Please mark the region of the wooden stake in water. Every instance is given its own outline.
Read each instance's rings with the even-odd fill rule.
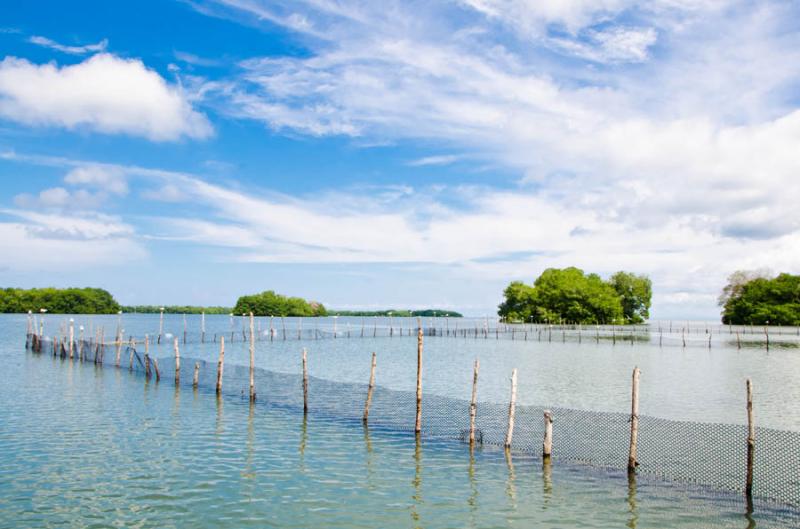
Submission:
[[[199,362],[196,362],[194,367],[193,386],[194,389],[198,389],[197,388],[199,384],[199,374],[200,366]]]
[[[249,373],[250,395],[250,401],[254,403],[256,399],[255,382],[254,375],[255,377],[254,355],[255,351],[254,334],[254,317],[252,312],[250,312],[250,345],[249,349],[250,355],[250,368]]]
[[[220,336],[220,350],[218,362],[217,376],[216,387],[216,392],[218,396],[221,393],[222,387],[224,364],[225,343],[224,336]]]
[[[628,465],[628,473],[635,472],[636,466],[638,467],[637,456],[639,413],[639,388],[640,370],[636,366],[633,371],[632,378],[631,418],[630,419],[631,426],[630,433],[630,441]]]
[[[515,367],[512,371],[511,380],[511,393],[509,405],[507,430],[504,447],[510,448],[512,444],[515,416],[517,389],[517,370]]]
[[[70,317],[69,324],[69,358],[72,359],[74,355],[74,320]]]
[[[752,511],[752,496],[753,482],[754,462],[755,440],[755,427],[753,413],[753,392],[751,379],[746,379],[747,403],[747,422],[748,426],[747,449],[747,460],[746,483],[745,492],[748,505],[748,510]]]
[[[205,325],[205,314],[203,310],[201,313],[201,343],[204,343],[205,339],[206,328]]]
[[[376,353],[373,351],[372,356],[370,374],[368,389],[363,417],[362,421],[366,424],[368,421],[369,412],[374,390],[375,384],[376,358]]]
[[[136,342],[135,338],[131,337],[130,341],[129,362],[129,370],[130,372],[133,368],[133,361]]]
[[[473,445],[475,441],[476,415],[477,411],[477,386],[480,364],[477,358],[474,363],[473,376],[472,389],[469,413],[470,418],[469,441],[470,445]]]
[[[418,321],[417,367],[416,403],[415,433],[421,433],[422,407],[422,364],[423,342],[423,331],[420,319]]]
[[[547,460],[551,457],[552,451],[552,424],[553,424],[551,411],[545,409],[544,414],[544,430],[543,449],[542,456],[543,454],[543,459]]]
[[[175,369],[175,386],[179,385],[180,379],[180,355],[178,339],[177,336],[174,340]]]
[[[307,352],[306,348],[303,348],[302,353],[302,359],[303,381],[303,408],[304,414],[308,412],[308,382],[307,359]]]

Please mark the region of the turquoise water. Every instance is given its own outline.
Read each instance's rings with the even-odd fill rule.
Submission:
[[[631,484],[623,473],[604,472],[580,465],[554,464],[547,468],[536,458],[486,447],[471,452],[463,443],[423,440],[396,430],[364,429],[360,424],[273,408],[263,401],[254,407],[234,395],[218,399],[208,388],[174,387],[171,381],[153,382],[135,373],[24,352],[24,317],[1,317],[0,350],[4,381],[0,387],[0,527],[429,527],[794,527],[798,519],[765,507],[746,517],[741,499],[641,478]],[[617,350],[565,344],[485,344],[427,339],[425,391],[466,393],[460,377],[476,352],[481,355],[487,395],[505,396],[506,367],[527,360],[530,376],[561,360],[563,369],[578,370],[574,358],[591,355],[599,379],[613,380],[617,370],[627,380],[629,364],[653,356],[651,369],[673,362],[666,352]],[[370,349],[380,347],[379,381],[406,390],[413,382],[413,341],[382,339],[258,344],[260,366],[295,373],[299,368],[298,345],[308,347],[312,375],[343,380],[364,380]],[[570,393],[594,391],[567,377],[557,378],[547,390],[524,397],[540,403],[543,395],[551,397],[547,402],[590,399]],[[760,364],[745,354],[764,355],[751,350],[720,369],[734,379],[738,371]],[[216,357],[213,344],[204,348],[188,346],[185,355]],[[244,351],[232,346],[228,361],[242,364]],[[614,410],[625,401],[611,398],[594,406]],[[723,400],[709,408],[721,416],[726,413]],[[683,399],[660,409],[677,413]],[[710,362],[707,352],[697,352],[701,362]],[[153,316],[138,323],[152,329]],[[674,366],[665,376],[682,371]]]

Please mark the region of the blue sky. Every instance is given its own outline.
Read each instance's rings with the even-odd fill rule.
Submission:
[[[762,268],[799,273],[800,77],[800,8],[794,2],[571,0],[453,0],[446,2],[322,0],[189,0],[124,2],[27,2],[4,8],[0,30],[0,279],[8,286],[87,285],[106,287],[124,304],[232,304],[240,294],[267,289],[317,299],[331,307],[447,307],[475,315],[492,314],[509,280],[532,281],[544,268],[574,265],[606,276],[620,269],[649,274],[654,281],[654,318],[715,318],[715,298],[732,270]]]

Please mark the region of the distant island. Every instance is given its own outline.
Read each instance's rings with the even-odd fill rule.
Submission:
[[[498,314],[507,322],[569,323],[580,324],[640,324],[648,319],[652,293],[652,286],[649,277],[621,271],[614,274],[606,281],[596,274],[585,274],[583,270],[573,267],[561,269],[548,268],[530,286],[518,281],[513,282],[504,290],[504,300],[499,306]]]
[[[718,300],[722,309],[722,320],[723,324],[744,325],[779,325],[796,326],[800,325],[800,275],[782,273],[774,277],[767,271],[740,271],[732,273]]]
[[[162,311],[167,314],[227,314],[231,313],[233,309],[231,307],[211,306],[206,307],[202,306],[191,306],[169,305],[160,306],[154,305],[136,305],[134,306],[122,306],[121,310],[125,313],[140,313],[144,314],[155,313],[159,313]]]
[[[457,318],[464,317],[459,313],[451,310],[437,309],[413,310],[402,310],[389,309],[385,310],[368,311],[350,310],[332,310],[328,311],[328,315],[333,316],[346,316],[369,317],[387,317],[391,316],[396,317],[452,317]]]
[[[38,313],[43,309],[50,314],[115,314],[121,311],[125,313],[156,314],[163,312],[167,314],[248,314],[252,311],[255,316],[293,317],[351,316],[368,317],[376,316],[417,317],[463,317],[458,312],[440,309],[412,310],[398,310],[392,309],[373,311],[343,310],[327,310],[322,303],[306,300],[302,298],[285,296],[270,290],[256,294],[241,296],[233,307],[184,305],[120,305],[108,291],[97,288],[35,288],[29,289],[8,288],[0,290],[0,313],[25,313],[29,311]]]
[[[25,313],[29,311],[38,313],[43,309],[49,313],[92,314],[113,314],[122,309],[110,293],[105,290],[97,288],[68,288],[64,289],[46,288],[21,289],[17,288],[0,289],[0,313]]]

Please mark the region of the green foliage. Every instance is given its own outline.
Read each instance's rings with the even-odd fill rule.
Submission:
[[[586,274],[575,266],[563,269],[546,269],[536,280],[532,286],[516,281],[509,284],[504,291],[504,300],[499,307],[498,314],[506,321],[566,322],[586,324],[605,323],[639,323],[648,317],[651,297],[651,283],[647,277],[621,272],[614,275],[610,281],[604,281],[596,274]]]
[[[204,312],[206,314],[227,314],[231,313],[233,309],[229,307],[212,306],[208,307],[198,306],[163,306],[165,314],[200,314]],[[123,306],[122,309],[124,313],[160,313],[162,307],[154,305],[138,305],[136,306]]]
[[[637,324],[642,323],[649,318],[649,309],[651,304],[652,290],[651,280],[646,276],[620,271],[611,276],[609,281],[612,286],[620,298],[624,317],[627,323]]]
[[[255,316],[298,316],[307,317],[328,315],[325,307],[320,303],[306,300],[296,297],[288,297],[277,294],[273,291],[265,291],[258,294],[241,296],[233,309],[234,314],[248,314],[252,311]]]
[[[110,293],[102,289],[92,288],[74,288],[58,289],[54,288],[26,289],[7,288],[0,290],[0,312],[9,313],[39,312],[43,307],[48,313],[63,314],[110,314],[118,312],[121,308]]]
[[[330,316],[349,316],[372,317],[378,316],[383,317],[387,317],[390,315],[396,317],[463,317],[460,313],[448,310],[430,309],[418,310],[414,311],[408,310],[403,310],[387,309],[385,310],[369,311],[347,310],[330,310],[326,313]]]
[[[741,325],[745,324],[764,325],[800,325],[800,275],[794,275],[783,273],[772,279],[759,277],[744,282],[740,281],[748,273],[739,271],[731,276],[720,300],[724,300],[722,318],[723,323]]]

